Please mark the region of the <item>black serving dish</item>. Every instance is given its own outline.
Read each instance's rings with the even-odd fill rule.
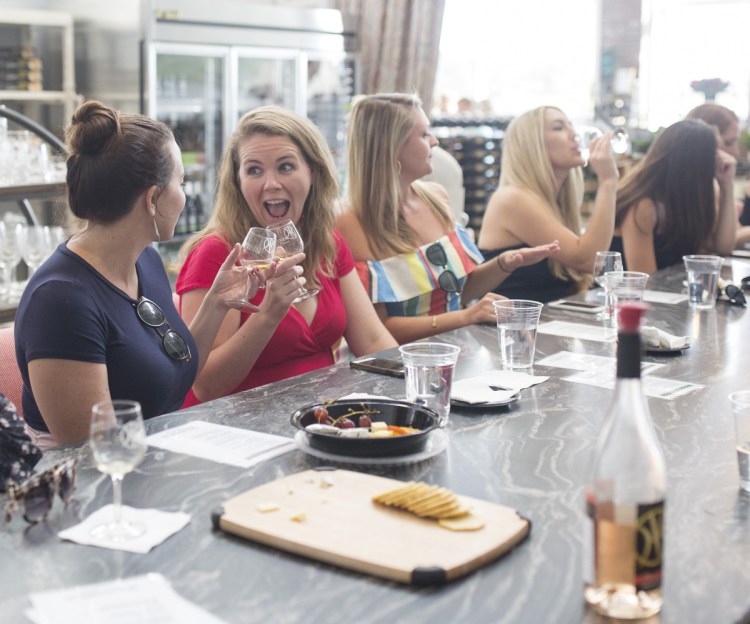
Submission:
[[[359,457],[390,457],[422,452],[428,440],[429,432],[437,427],[438,415],[430,408],[405,401],[391,400],[340,400],[330,404],[318,403],[306,406],[294,412],[290,419],[293,426],[305,432],[310,446],[328,453]],[[338,437],[333,434],[307,431],[305,427],[316,422],[314,412],[317,407],[325,407],[333,420],[352,411],[358,412],[364,409],[375,411],[370,417],[373,422],[382,421],[389,425],[411,427],[421,430],[416,433],[384,438],[358,438]]]

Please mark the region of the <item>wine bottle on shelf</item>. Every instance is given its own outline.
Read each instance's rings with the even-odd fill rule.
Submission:
[[[653,427],[641,384],[641,366],[640,323],[646,307],[643,303],[624,304],[619,308],[617,360],[617,376],[613,400],[597,441],[593,465],[585,488],[587,516],[584,543],[584,593],[586,602],[597,612],[613,618],[632,619],[648,617],[660,611],[662,604],[663,533],[666,484],[666,469],[661,447]]]

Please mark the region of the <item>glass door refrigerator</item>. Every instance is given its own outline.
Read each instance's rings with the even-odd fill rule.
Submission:
[[[328,139],[342,177],[344,169],[345,126],[349,103],[355,92],[355,59],[347,53],[341,13],[330,9],[304,9],[221,0],[209,3],[181,0],[178,10],[162,11],[151,6],[143,47],[145,59],[141,97],[142,107],[147,114],[170,125],[182,150],[186,174],[186,206],[176,232],[176,243],[203,226],[210,213],[216,184],[216,176],[223,150],[241,115],[258,106],[273,104],[294,110],[311,118]]]

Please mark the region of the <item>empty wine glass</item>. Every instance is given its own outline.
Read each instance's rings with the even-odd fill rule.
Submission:
[[[265,228],[259,227],[251,227],[243,241],[239,260],[241,264],[249,269],[254,268],[261,278],[258,288],[265,288],[265,276],[272,265],[277,244],[277,238],[275,233]],[[249,286],[246,286],[245,292],[242,297],[233,301],[255,312],[259,311],[258,307],[248,301],[248,292]]]
[[[2,276],[0,279],[0,288],[2,288],[2,292],[0,292],[0,300],[9,300],[12,295],[12,284],[16,275],[16,268],[21,258],[21,254],[16,239],[14,227],[0,220],[0,273]]]
[[[142,461],[147,447],[145,429],[140,405],[137,401],[123,400],[105,400],[94,405],[92,409],[89,442],[95,465],[100,472],[111,475],[113,490],[113,519],[90,530],[90,534],[97,538],[112,541],[121,541],[136,538],[145,533],[146,529],[142,524],[125,520],[122,515],[121,494],[121,484],[125,474],[129,473]]]
[[[584,167],[588,164],[590,153],[590,143],[595,139],[605,134],[598,128],[593,126],[581,126],[576,128],[576,139],[579,145],[579,150],[584,162]],[[629,153],[631,148],[629,137],[626,128],[622,127],[613,128],[613,135],[611,139],[611,145],[614,153],[620,155]]]
[[[17,243],[21,253],[22,257],[28,268],[29,279],[44,261],[48,255],[50,244],[50,233],[49,229],[43,226],[29,225],[27,226],[16,226],[16,231]]]
[[[302,238],[294,224],[291,220],[279,224],[270,226],[267,228],[275,233],[277,238],[277,247],[276,254],[281,257],[297,254],[304,250],[304,244]],[[297,303],[307,298],[318,294],[318,289],[309,290],[300,286],[300,295],[293,301]]]
[[[606,273],[614,271],[623,271],[622,257],[620,252],[612,251],[598,251],[596,253],[593,271],[594,280],[603,289],[602,293],[607,304],[604,311],[597,314],[597,318],[601,320],[609,320],[609,312],[607,283],[604,277]]]

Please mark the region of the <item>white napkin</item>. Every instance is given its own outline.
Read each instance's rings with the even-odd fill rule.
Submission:
[[[397,400],[390,397],[379,395],[373,395],[366,393],[351,393],[344,396],[340,396],[338,400]]]
[[[516,371],[492,370],[469,378],[456,381],[452,385],[451,398],[466,403],[474,404],[489,403],[500,403],[508,401],[514,397],[520,390],[548,380],[549,376],[534,376]],[[507,390],[499,390],[498,387],[507,388]]]
[[[689,346],[689,336],[676,336],[653,326],[641,326],[641,332],[642,340],[645,346],[648,346],[671,349],[680,349]]]
[[[58,537],[84,545],[89,545],[143,554],[147,553],[155,546],[159,544],[188,524],[190,520],[190,515],[182,512],[167,512],[151,509],[138,509],[122,505],[122,515],[124,519],[133,523],[138,523],[146,527],[145,533],[139,537],[120,541],[112,541],[91,536],[90,532],[95,527],[113,520],[113,504],[101,508],[76,525],[58,533]]]

